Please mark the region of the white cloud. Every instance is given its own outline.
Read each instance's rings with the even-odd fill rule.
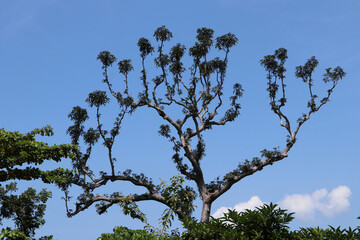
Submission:
[[[265,203],[263,202],[262,202],[258,196],[252,196],[248,202],[246,202],[240,203],[236,205],[235,205],[234,209],[239,212],[246,210],[246,209],[253,210],[257,207],[262,205]]]
[[[294,195],[286,196],[284,200],[281,201],[279,205],[283,208],[286,209],[291,212],[296,212],[296,216],[303,220],[312,220],[313,218],[315,207],[313,203],[314,202],[312,196],[311,196],[307,194],[292,194]]]
[[[300,219],[305,221],[309,221],[314,219],[315,213],[317,211],[321,212],[324,216],[328,217],[332,217],[336,215],[347,211],[350,205],[349,200],[351,193],[350,188],[346,186],[340,186],[329,192],[325,189],[316,190],[311,194],[294,194],[285,196],[285,198],[279,202],[279,206],[284,209],[286,209],[290,212],[294,212],[297,214],[295,216]],[[221,207],[215,211],[215,212],[212,216],[216,218],[222,217],[224,213],[228,211],[228,209],[234,209],[240,212],[246,209],[250,209],[252,210],[264,204],[264,202],[257,196],[252,196],[249,201],[245,202],[241,202],[237,204],[233,207]]]
[[[330,193],[325,189],[321,189],[316,191],[310,195],[308,194],[295,194],[286,196],[283,200],[279,202],[280,207],[287,209],[291,212],[295,212],[297,217],[301,219],[306,221],[314,219],[314,215],[316,211],[320,211],[324,215],[327,217],[332,217],[335,215],[340,214],[347,211],[350,205],[349,200],[348,200],[351,194],[350,188],[346,186],[339,186],[331,191]]]
[[[220,208],[216,210],[216,212],[212,215],[214,218],[218,218],[222,217],[224,213],[228,211],[228,209],[232,209],[229,207],[220,207]]]
[[[252,210],[259,206],[263,205],[265,203],[263,202],[262,202],[258,196],[252,196],[249,201],[245,202],[241,202],[234,206],[234,208],[228,207],[221,207],[212,215],[214,218],[218,218],[222,217],[224,213],[228,211],[228,209],[234,210],[232,209],[234,209],[238,212],[244,211],[244,210],[248,209]]]

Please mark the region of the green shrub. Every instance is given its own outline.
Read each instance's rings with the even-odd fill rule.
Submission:
[[[350,228],[346,229],[340,229],[340,227],[336,228],[329,226],[330,227],[326,229],[322,229],[318,227],[316,228],[302,228],[298,231],[296,231],[296,236],[300,239],[307,239],[326,240],[359,240],[360,238],[360,232],[359,228],[355,229]]]
[[[253,210],[246,210],[242,212],[237,212],[234,210],[230,210],[222,217],[217,219],[213,218],[208,222],[198,222],[192,218],[183,219],[182,224],[186,230],[181,235],[175,232],[170,235],[165,233],[147,230],[131,230],[125,227],[114,227],[114,233],[103,233],[98,240],[183,240],[303,240],[360,240],[360,227],[353,229],[349,227],[348,229],[335,228],[331,226],[325,229],[318,228],[302,228],[296,231],[290,231],[288,225],[294,218],[292,213],[287,213],[287,211],[280,208],[275,204],[270,203],[269,205],[266,204]]]
[[[119,226],[121,227],[115,227],[113,230],[114,233],[103,233],[100,238],[97,239],[100,240],[163,240],[172,239],[166,235],[161,235],[157,233],[153,232],[149,232],[148,230],[132,230],[125,227]]]
[[[183,233],[182,238],[189,240],[210,240],[214,239],[227,240],[258,239],[258,240],[281,239],[293,239],[294,234],[289,231],[289,227],[287,226],[292,219],[293,221],[293,213],[288,213],[284,210],[277,208],[277,205],[272,203],[269,205],[264,205],[253,210],[246,210],[243,212],[236,212],[234,209],[224,214],[224,217],[217,219],[212,218],[210,222],[206,223],[199,223],[193,220],[188,219],[182,222],[187,231]]]

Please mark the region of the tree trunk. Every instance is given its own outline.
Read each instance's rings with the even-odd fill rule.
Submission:
[[[201,222],[209,222],[210,216],[211,207],[211,203],[209,202],[205,202],[204,200],[203,205],[201,217]]]

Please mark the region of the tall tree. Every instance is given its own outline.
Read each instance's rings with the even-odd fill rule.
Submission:
[[[242,85],[236,82],[233,86],[233,94],[229,99],[230,107],[226,110],[222,109],[227,102],[223,92],[230,50],[239,42],[237,38],[232,32],[213,39],[214,30],[206,28],[197,29],[196,43],[187,50],[191,60],[190,68],[184,68],[183,58],[186,52],[186,46],[179,44],[174,45],[167,54],[163,47],[174,35],[164,26],[157,29],[153,35],[158,44],[154,63],[160,74],[152,77],[152,83],[148,82],[147,59],[155,50],[148,39],[140,38],[137,44],[139,48],[142,62],[140,79],[144,89],[135,97],[130,93],[128,82],[133,67],[129,59],[117,61],[118,68],[124,79],[124,90],[118,91],[113,88],[107,72],[118,59],[108,51],[101,51],[97,58],[101,61],[105,83],[112,98],[116,100],[121,108],[111,131],[105,130],[102,124],[100,111],[110,100],[105,91],[96,91],[89,94],[86,102],[96,110],[97,127],[85,130],[84,123],[89,117],[86,108],[74,107],[69,117],[75,124],[67,129],[73,144],[79,145],[82,137],[88,148],[83,154],[79,149],[73,162],[78,174],[72,180],[73,184],[83,187],[84,193],[78,197],[75,210],[68,209],[68,216],[73,216],[96,203],[99,215],[115,204],[119,204],[127,214],[144,220],[144,216],[137,207],[136,202],[152,200],[165,204],[168,208],[163,215],[163,220],[175,213],[180,219],[191,215],[193,208],[193,201],[198,194],[202,202],[201,222],[209,221],[211,206],[214,201],[230,189],[235,183],[287,157],[296,140],[297,135],[301,127],[310,117],[327,103],[339,80],[346,75],[340,67],[326,69],[323,81],[331,84],[325,96],[319,101],[313,91],[313,73],[319,62],[313,56],[302,66],[296,67],[295,76],[307,84],[310,94],[308,105],[309,111],[292,124],[283,109],[287,101],[285,79],[287,50],[283,48],[276,50],[274,54],[266,56],[259,62],[266,69],[269,98],[271,109],[280,120],[280,124],[288,133],[284,149],[262,150],[260,157],[255,157],[250,161],[246,160],[238,165],[234,170],[210,182],[205,182],[201,161],[205,155],[205,145],[204,132],[218,126],[223,126],[239,117],[241,107],[239,101],[243,93]],[[172,178],[171,185],[157,184],[143,174],[135,174],[130,170],[118,172],[115,163],[116,159],[113,155],[114,144],[124,117],[141,107],[148,107],[165,122],[160,127],[159,134],[168,139],[173,145],[174,154],[171,159],[182,176]],[[109,195],[94,195],[93,190],[115,181],[125,181],[146,188],[146,193],[123,196],[117,191]],[[109,169],[96,174],[87,165],[93,146],[100,138],[108,152]],[[222,53],[222,57],[208,58],[213,45]],[[187,186],[183,187],[184,179],[195,182],[197,190]],[[169,109],[179,108],[178,115],[174,116],[170,115]]]
[[[67,175],[71,175],[71,171],[60,168],[52,171],[43,171],[37,166],[48,160],[53,160],[57,162],[66,157],[73,157],[73,152],[77,147],[70,144],[65,144],[50,146],[46,143],[35,140],[36,135],[47,136],[52,136],[53,132],[52,128],[48,126],[43,128],[34,130],[28,133],[24,134],[17,132],[10,132],[0,128],[0,182],[7,182],[11,180],[30,180],[41,179],[45,182],[57,180],[59,185],[68,181],[60,176]],[[45,204],[51,196],[51,192],[44,189],[37,194],[34,188],[29,188],[19,195],[11,194],[17,190],[15,182],[11,182],[4,187],[0,186],[0,224],[2,219],[13,219],[16,229],[11,230],[11,228],[3,229],[0,235],[1,239],[29,239],[35,235],[35,230],[45,223],[44,217],[46,206]],[[50,237],[43,237],[40,239],[52,239],[51,235]]]

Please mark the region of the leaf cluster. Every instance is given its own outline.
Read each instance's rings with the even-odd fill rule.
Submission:
[[[182,176],[178,175],[170,178],[170,184],[162,180],[158,188],[164,198],[165,196],[166,205],[170,207],[164,211],[160,219],[160,221],[163,227],[162,230],[168,229],[171,225],[171,221],[174,219],[175,211],[179,210],[185,214],[185,216],[190,217],[195,207],[193,203],[196,197],[196,193],[191,187],[187,186],[183,187],[184,180]]]
[[[16,183],[10,183],[4,187],[0,187],[0,221],[3,219],[10,219],[14,222],[16,229],[12,231],[9,227],[5,230],[3,229],[1,234],[10,238],[14,238],[19,237],[20,240],[23,236],[30,237],[34,237],[36,229],[45,224],[45,220],[43,218],[46,208],[45,204],[50,197],[51,199],[51,192],[43,188],[38,194],[34,188],[29,188],[25,191],[19,195],[11,194],[17,190]]]
[[[353,228],[349,227],[346,229],[342,229],[339,227],[336,228],[332,226],[327,227],[329,228],[324,229],[317,227],[300,228],[300,230],[294,232],[298,239],[334,239],[349,240],[360,239],[360,232],[359,228],[351,229]]]
[[[253,167],[257,167],[258,171],[262,170],[263,166],[262,160],[260,159],[262,158],[269,159],[267,160],[274,161],[281,156],[281,151],[280,153],[279,148],[273,148],[273,150],[269,150],[265,149],[259,152],[261,153],[261,158],[258,158],[260,157],[253,157],[251,161],[247,159],[245,159],[245,161],[238,164],[237,168],[230,172],[226,174],[225,175],[222,180],[218,177],[214,180],[210,182],[207,185],[208,190],[209,188],[209,192],[213,192],[220,189],[225,183],[229,182],[233,182],[235,177],[250,172]]]
[[[77,148],[73,145],[65,144],[50,146],[46,143],[34,140],[36,135],[49,136],[53,134],[52,128],[48,126],[41,129],[36,129],[28,133],[24,134],[17,132],[9,132],[3,129],[0,129],[0,169],[5,169],[0,171],[0,181],[15,180],[28,180],[41,178],[41,172],[39,168],[35,167],[17,168],[27,164],[38,165],[43,163],[46,160],[53,160],[58,162],[63,158],[72,158]]]
[[[146,230],[132,230],[125,227],[119,226],[121,227],[116,227],[113,229],[113,233],[104,233],[96,240],[164,240],[173,239],[169,236],[164,234],[159,234],[155,232],[150,232]]]

